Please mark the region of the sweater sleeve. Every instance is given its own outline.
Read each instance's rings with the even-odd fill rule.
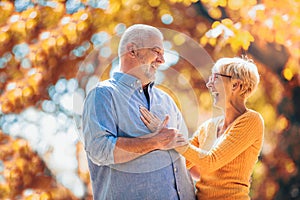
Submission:
[[[190,139],[190,144],[197,147],[199,146],[198,138],[198,134],[201,134],[203,129],[201,129],[201,128],[197,130],[194,134],[191,140]],[[191,169],[195,164],[194,164],[188,160],[186,160],[186,165],[187,169]]]
[[[247,112],[235,121],[231,127],[223,134],[226,134],[222,141],[217,145],[214,146],[211,150],[207,151],[190,144],[187,149],[183,154],[185,158],[195,165],[197,165],[202,173],[209,173],[214,171],[222,167],[233,160],[250,146],[257,140],[261,140],[263,135],[263,120],[259,114],[254,112]]]
[[[194,136],[190,139],[189,143],[194,146],[197,147],[201,148],[205,143],[207,139],[207,133],[208,135],[207,127],[211,124],[211,120],[208,120],[202,124],[193,135]],[[186,166],[188,169],[192,168],[195,164],[187,160],[186,161]]]

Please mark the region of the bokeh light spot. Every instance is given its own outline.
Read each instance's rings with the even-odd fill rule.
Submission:
[[[172,44],[170,41],[165,41],[167,40],[163,41],[163,45],[164,49],[169,50],[171,49],[173,45]]]
[[[173,17],[169,14],[164,14],[163,16],[162,14],[161,20],[163,23],[168,25],[172,23],[173,21]]]
[[[173,39],[174,43],[178,46],[182,45],[185,41],[185,39],[183,35],[181,34],[176,34]]]
[[[32,64],[31,66],[31,61],[27,58],[23,58],[25,59],[22,59],[21,63],[21,67],[25,69],[27,69],[31,68]]]
[[[109,4],[109,0],[99,0],[101,1],[97,0],[89,0],[87,1],[88,5],[89,5],[95,8],[97,8],[104,9],[104,10],[108,8]]]
[[[51,113],[55,112],[56,108],[56,106],[54,102],[50,100],[46,100],[44,101],[43,101],[42,105],[42,109],[47,112]]]
[[[120,23],[115,27],[115,31],[117,35],[119,35],[123,34],[126,29],[126,25],[122,23]]]
[[[12,48],[14,49],[12,50],[15,56],[15,58],[19,60],[23,58],[30,52],[30,48],[29,48],[28,44],[24,43],[23,43],[16,45]]]
[[[94,44],[92,45],[99,46],[100,46],[104,44],[110,37],[108,33],[103,31],[102,31],[98,33],[96,33],[92,36],[91,41]]]
[[[76,12],[81,9],[85,8],[84,4],[79,0],[67,0],[66,3],[66,7],[67,13],[72,14]]]
[[[60,94],[64,93],[66,91],[67,85],[67,80],[65,79],[62,79],[58,80],[58,81],[55,85],[55,91]]]
[[[100,56],[105,57],[103,58],[108,58],[111,54],[111,49],[108,47],[105,47],[101,48],[100,52]]]
[[[25,10],[31,6],[33,6],[33,2],[32,4],[31,0],[15,0],[14,4],[15,8],[15,9],[17,12],[21,12]]]
[[[149,5],[152,7],[158,7],[160,4],[160,0],[148,0]]]

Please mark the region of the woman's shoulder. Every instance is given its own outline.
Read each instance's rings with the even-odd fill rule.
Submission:
[[[259,125],[264,126],[264,120],[261,114],[260,113],[256,111],[251,109],[247,109],[247,111],[236,120],[238,122],[236,123],[243,122],[243,121],[246,122],[253,124],[258,124],[256,125],[261,124]]]
[[[245,114],[246,117],[255,118],[262,120],[263,120],[263,119],[262,115],[258,112],[254,110],[250,109],[249,108]]]
[[[204,128],[206,129],[216,127],[224,120],[224,116],[220,115],[222,116],[213,117],[209,119],[208,119],[202,123],[199,127],[199,129]]]

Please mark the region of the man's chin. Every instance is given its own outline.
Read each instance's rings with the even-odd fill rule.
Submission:
[[[153,76],[152,76],[149,78],[150,82],[154,82],[156,78],[154,74]]]
[[[149,81],[151,82],[155,81],[156,75],[155,76],[156,72],[148,72],[145,74]]]

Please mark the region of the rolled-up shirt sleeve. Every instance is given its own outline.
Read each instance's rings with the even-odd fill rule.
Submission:
[[[83,113],[82,117],[83,129],[83,140],[86,152],[91,161],[98,165],[107,165],[114,164],[114,157],[113,153],[117,139],[117,127],[115,111],[114,109],[112,95],[107,88],[99,86],[91,90],[85,99]]]

